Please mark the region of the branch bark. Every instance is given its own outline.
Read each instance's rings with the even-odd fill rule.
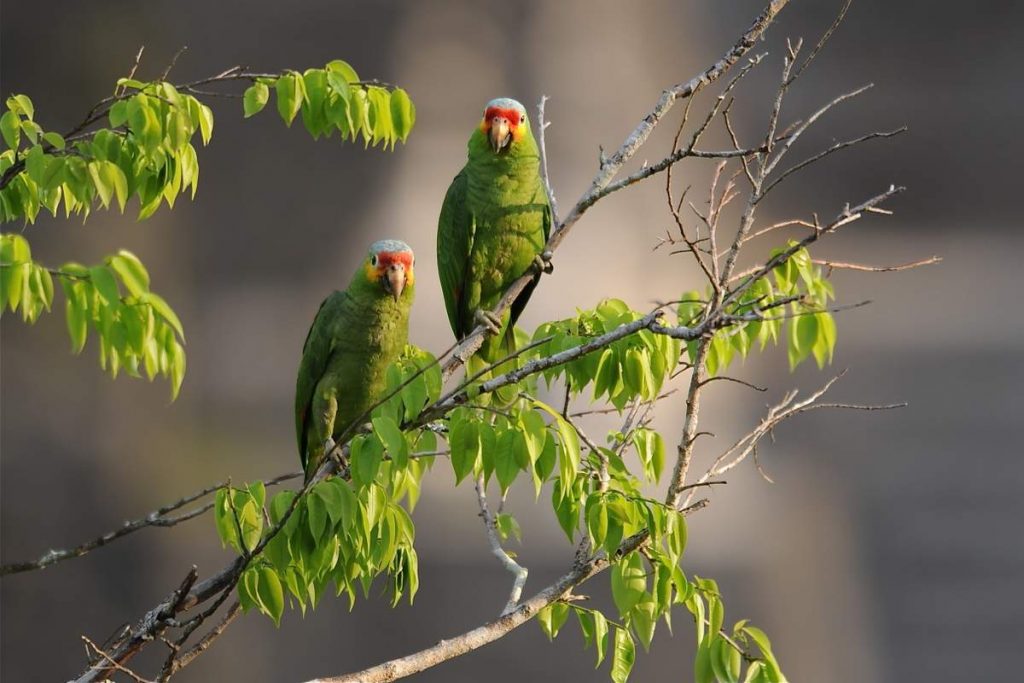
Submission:
[[[506,570],[515,577],[508,601],[500,614],[504,615],[513,611],[518,603],[528,576],[528,570],[516,562],[503,548],[498,535],[496,521],[489,509],[486,496],[486,485],[482,475],[479,475],[475,483],[479,506],[490,546],[492,552]]]

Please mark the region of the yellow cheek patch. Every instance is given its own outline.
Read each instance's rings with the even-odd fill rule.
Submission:
[[[489,125],[487,119],[483,118],[480,123],[479,130],[485,135],[487,135],[489,131]]]
[[[371,264],[371,263],[368,259],[364,265],[364,270],[365,276],[368,281],[372,282],[378,279],[380,275],[379,268]]]
[[[408,267],[406,275],[406,286],[411,286],[415,284],[415,280],[414,271],[412,267]]]
[[[518,142],[525,136],[526,128],[524,124],[519,124],[514,127],[511,132],[512,137],[513,141]]]

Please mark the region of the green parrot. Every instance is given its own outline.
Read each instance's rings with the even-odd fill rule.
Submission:
[[[519,295],[505,314],[499,318],[490,313],[511,283],[532,268],[537,272],[550,272],[550,263],[540,255],[551,231],[551,209],[540,175],[540,155],[523,105],[513,99],[499,98],[487,103],[481,122],[468,141],[468,160],[447,191],[439,218],[437,240],[438,269],[449,321],[456,338],[462,339],[481,323],[493,333],[477,353],[485,362],[494,363],[514,351],[514,325],[537,283],[537,278]]]
[[[297,379],[295,403],[296,433],[300,456],[308,481],[319,468],[327,448],[356,420],[360,419],[384,394],[386,368],[400,356],[408,341],[408,319],[415,292],[414,255],[409,245],[397,240],[380,240],[371,246],[365,259],[354,275],[346,291],[335,291],[322,302],[305,341]]]

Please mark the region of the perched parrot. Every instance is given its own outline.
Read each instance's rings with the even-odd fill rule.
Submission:
[[[397,240],[382,240],[372,244],[364,261],[354,275],[346,291],[335,291],[322,302],[305,341],[297,379],[295,403],[296,432],[300,457],[308,480],[318,470],[328,446],[383,396],[387,366],[400,356],[408,340],[408,319],[415,292],[414,255],[409,245]]]
[[[523,105],[512,99],[499,97],[486,105],[481,121],[468,142],[468,160],[447,191],[439,218],[437,240],[438,268],[449,321],[456,337],[461,340],[480,324],[487,326],[494,335],[486,340],[478,353],[482,360],[493,363],[514,352],[514,325],[537,283],[536,279],[519,295],[505,314],[499,318],[490,313],[510,284],[532,268],[537,272],[550,272],[550,263],[540,256],[551,230],[551,209],[540,175],[540,155]]]

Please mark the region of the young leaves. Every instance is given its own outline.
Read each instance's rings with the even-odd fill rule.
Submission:
[[[24,321],[34,322],[42,311],[52,308],[55,276],[65,295],[65,316],[73,353],[79,353],[84,348],[90,328],[96,333],[99,342],[100,364],[115,377],[123,370],[132,377],[140,377],[144,372],[150,381],[159,375],[171,380],[172,400],[179,392],[185,371],[184,333],[179,318],[163,298],[149,289],[150,279],[147,270],[133,253],[123,250],[106,258],[102,264],[88,268],[76,263],[69,263],[52,270],[32,261],[29,244],[21,235],[0,233],[0,313],[5,308],[15,312],[20,308]]]
[[[0,175],[18,163],[21,167],[0,190],[0,223],[22,219],[32,223],[42,208],[55,215],[63,202],[65,213],[87,216],[98,206],[105,209],[116,203],[122,213],[131,198],[138,198],[140,220],[151,216],[163,203],[172,208],[178,194],[188,189],[195,195],[199,173],[195,137],[208,144],[212,136],[214,121],[212,110],[191,94],[184,93],[168,82],[119,79],[117,93],[106,110],[109,125],[79,136],[70,146],[59,133],[44,130],[33,120],[35,111],[30,98],[19,93],[8,98],[0,122],[0,134],[6,147],[0,154]],[[415,107],[406,92],[398,87],[360,82],[353,68],[338,59],[323,68],[284,72],[274,77],[252,75],[253,84],[243,94],[243,114],[246,119],[264,110],[274,89],[278,113],[289,127],[300,112],[305,126],[315,139],[338,130],[340,139],[353,141],[362,136],[364,144],[393,149],[396,143],[406,141],[415,123]]]

